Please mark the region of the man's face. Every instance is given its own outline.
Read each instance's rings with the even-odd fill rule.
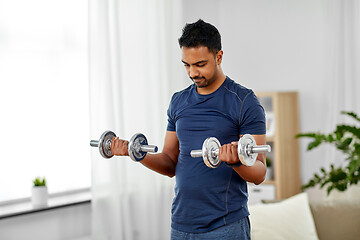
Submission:
[[[219,76],[220,66],[222,58],[222,51],[219,51],[216,55],[208,50],[208,48],[204,46],[200,46],[198,47],[182,47],[182,61],[185,67],[190,78],[195,84],[199,88],[204,88],[212,84],[217,78]]]

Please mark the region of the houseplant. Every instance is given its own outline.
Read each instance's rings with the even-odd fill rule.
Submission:
[[[46,180],[47,179],[38,177],[33,180],[32,195],[31,194],[32,205],[35,207],[40,207],[45,206],[47,205],[48,197],[48,191],[46,183]]]
[[[332,190],[336,189],[340,191],[345,191],[350,185],[357,184],[360,179],[360,128],[359,126],[344,124],[339,124],[333,132],[329,134],[315,133],[305,133],[296,135],[297,138],[304,137],[308,137],[313,138],[313,141],[308,144],[307,149],[308,150],[314,149],[323,143],[329,143],[334,145],[339,150],[344,153],[346,157],[345,160],[348,165],[341,167],[335,167],[332,163],[329,170],[325,170],[325,168],[321,168],[319,173],[315,173],[312,179],[307,184],[303,185],[303,189],[309,188],[318,185],[322,188],[326,186],[327,188],[327,194],[329,195]],[[346,112],[344,111],[340,113],[350,116],[358,122],[360,122],[360,118],[353,112]]]

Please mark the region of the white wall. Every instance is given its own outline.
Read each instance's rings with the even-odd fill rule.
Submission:
[[[324,120],[321,114],[325,111],[318,111],[327,107],[326,94],[322,90],[322,86],[327,83],[324,79],[325,49],[324,44],[325,38],[323,0],[242,0],[183,0],[184,22],[193,22],[200,18],[215,25],[221,33],[224,53],[223,66],[224,73],[239,83],[256,91],[299,91],[300,125],[300,132],[324,130]],[[301,175],[303,183],[307,182],[323,163],[321,151],[315,150],[306,153],[306,143],[301,142]]]
[[[90,236],[91,232],[91,204],[82,204],[73,206],[62,208],[41,212],[13,217],[0,220],[0,239],[5,240],[73,240],[86,236]]]

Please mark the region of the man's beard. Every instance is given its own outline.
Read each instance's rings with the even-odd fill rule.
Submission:
[[[195,84],[198,88],[203,88],[208,86],[209,84],[209,80],[204,77],[193,77],[195,78],[190,77],[190,78]],[[200,80],[202,79],[204,80],[202,85],[198,85],[195,81],[196,80]]]

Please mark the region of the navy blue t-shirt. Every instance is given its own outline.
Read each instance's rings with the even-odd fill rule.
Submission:
[[[168,111],[168,131],[176,131],[179,142],[180,151],[175,174],[176,179],[175,194],[172,207],[172,227],[177,230],[187,232],[198,233],[210,231],[216,228],[236,221],[249,215],[247,204],[248,195],[247,190],[247,184],[233,169],[222,162],[218,168],[213,169],[206,166],[201,158],[192,158],[190,154],[191,150],[201,149],[204,140],[209,137],[216,137],[222,145],[239,140],[239,135],[246,134],[262,135],[266,133],[265,116],[263,109],[252,90],[246,88],[227,77],[224,82],[214,93],[203,95],[197,93],[195,84],[173,95]]]

